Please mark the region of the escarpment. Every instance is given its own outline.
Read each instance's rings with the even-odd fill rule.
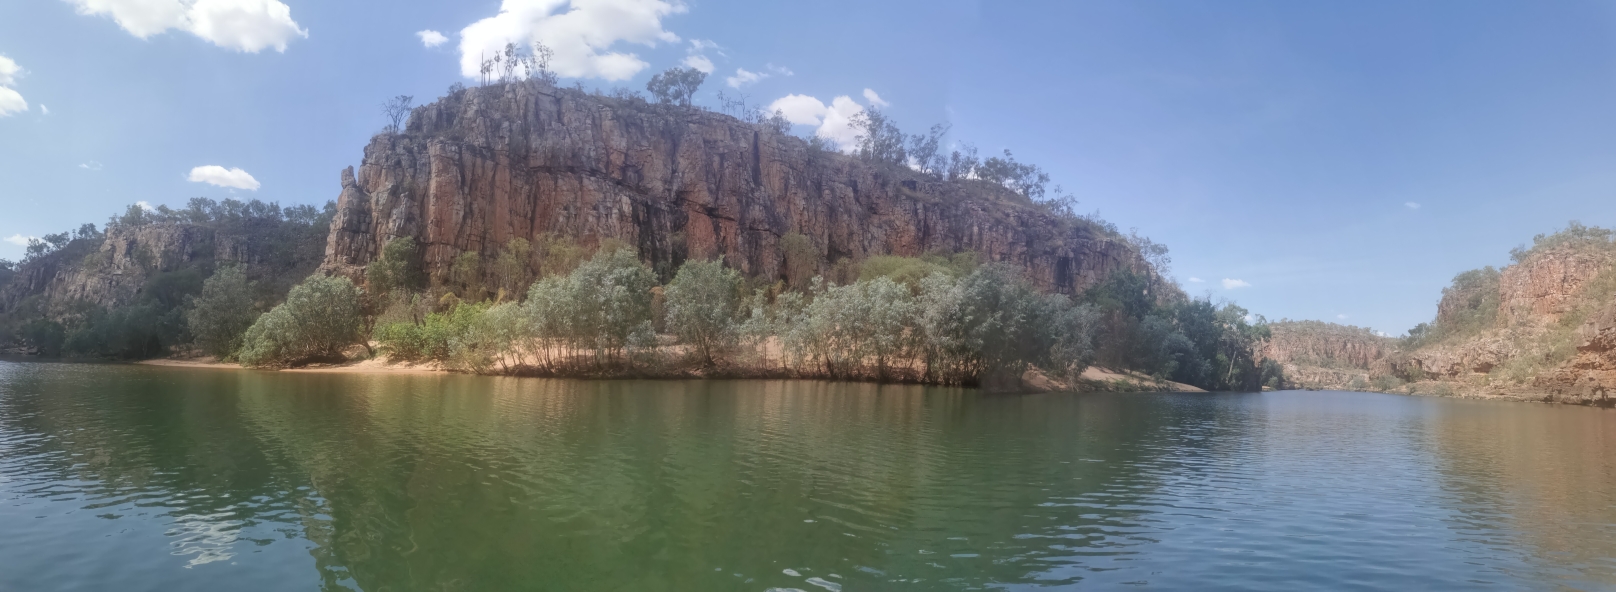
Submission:
[[[1562,234],[1539,238],[1541,246],[1517,253],[1515,264],[1499,269],[1487,268],[1459,274],[1443,293],[1434,324],[1419,326],[1401,341],[1377,337],[1365,330],[1319,322],[1275,323],[1267,355],[1286,364],[1288,378],[1306,387],[1406,391],[1469,396],[1600,404],[1610,404],[1609,392],[1616,389],[1616,244],[1609,241],[1608,232],[1589,239],[1590,229],[1575,225]]]
[[[631,244],[658,273],[669,276],[684,260],[719,258],[750,276],[784,277],[783,236],[804,234],[813,245],[821,273],[843,258],[856,262],[872,255],[975,251],[986,261],[1007,262],[1023,268],[1036,284],[1049,290],[1073,294],[1122,269],[1149,273],[1149,267],[1133,247],[1113,233],[1078,218],[1055,215],[998,186],[978,181],[943,182],[903,167],[874,164],[813,146],[809,142],[765,126],[706,111],[589,94],[532,83],[513,83],[461,90],[414,111],[404,131],[373,138],[357,171],[346,169],[322,269],[358,279],[391,238],[412,237],[422,249],[423,266],[434,283],[446,282],[454,258],[471,251],[489,259],[509,240],[555,235],[589,246],[612,238]]]

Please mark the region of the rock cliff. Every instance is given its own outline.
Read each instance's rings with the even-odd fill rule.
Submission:
[[[200,258],[211,257],[219,261],[239,261],[240,250],[226,248],[224,253],[215,253],[216,247],[234,244],[230,242],[216,243],[214,230],[180,222],[137,226],[110,226],[98,248],[67,250],[53,253],[20,268],[19,275],[0,289],[0,313],[10,312],[31,297],[41,297],[49,316],[60,316],[68,304],[85,304],[108,308],[120,306],[133,301],[148,278],[154,273],[176,270]]]
[[[841,154],[818,150],[802,139],[718,113],[595,95],[528,82],[461,90],[414,111],[404,132],[374,137],[358,169],[342,171],[341,190],[322,270],[358,278],[389,239],[410,236],[423,246],[424,267],[435,283],[445,281],[452,259],[469,250],[491,258],[509,239],[560,235],[588,245],[615,238],[637,247],[641,257],[666,277],[686,259],[719,257],[749,275],[775,279],[783,276],[782,236],[792,233],[807,235],[817,251],[822,272],[841,258],[856,261],[875,254],[916,255],[931,251],[976,251],[987,260],[1017,264],[1045,289],[1072,294],[1123,268],[1148,273],[1148,263],[1122,238],[1086,221],[1054,215],[1000,187],[979,181],[941,182],[902,167],[874,165]]]
[[[1265,346],[1263,355],[1284,365],[1287,382],[1308,388],[1342,389],[1368,386],[1373,371],[1385,365],[1384,360],[1396,350],[1396,340],[1376,335],[1371,329],[1314,321],[1283,321],[1269,324],[1272,336]]]
[[[1374,337],[1365,330],[1315,322],[1274,324],[1268,355],[1285,363],[1289,379],[1308,387],[1394,390],[1495,398],[1609,404],[1609,392],[1616,389],[1616,242],[1581,240],[1552,244],[1519,254],[1518,262],[1499,270],[1485,269],[1461,274],[1443,294],[1435,323],[1424,332],[1402,341]]]

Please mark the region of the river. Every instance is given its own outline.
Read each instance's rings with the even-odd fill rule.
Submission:
[[[1023,590],[1077,588],[1281,590],[1595,590],[1616,588],[1616,412],[1589,408],[1354,393],[984,395],[965,389],[780,381],[580,381],[437,375],[335,375],[11,361],[0,361],[0,590],[364,590],[368,591],[521,590]]]

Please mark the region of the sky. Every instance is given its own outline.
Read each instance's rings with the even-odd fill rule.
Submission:
[[[456,82],[473,84],[480,55],[507,42],[541,40],[555,51],[553,67],[567,85],[642,90],[655,72],[685,65],[712,71],[695,102],[717,108],[719,91],[788,112],[796,133],[846,141],[846,117],[877,106],[912,133],[947,122],[950,140],[1040,165],[1088,211],[1171,247],[1171,273],[1192,295],[1231,300],[1270,319],[1318,319],[1367,327],[1395,335],[1432,318],[1443,287],[1464,269],[1508,264],[1508,250],[1572,221],[1616,228],[1616,1],[1124,1],[980,2],[967,0],[767,2],[739,0],[32,0],[0,3],[0,258],[21,259],[24,239],[104,220],[133,203],[181,205],[194,196],[321,204],[338,196],[341,169],[359,162],[367,140],[384,126],[380,103],[401,93],[427,103]]]

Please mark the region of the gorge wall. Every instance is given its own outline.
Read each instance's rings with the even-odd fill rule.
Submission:
[[[1555,245],[1523,252],[1516,263],[1496,271],[1489,268],[1461,274],[1443,294],[1435,322],[1403,340],[1376,337],[1367,330],[1319,322],[1275,323],[1267,355],[1285,363],[1288,378],[1304,387],[1361,390],[1393,390],[1491,398],[1608,404],[1610,391],[1616,390],[1616,243],[1586,240]]]
[[[685,259],[718,257],[750,276],[783,277],[782,236],[797,232],[812,240],[822,272],[841,258],[857,261],[872,255],[975,251],[985,260],[1016,264],[1044,289],[1072,294],[1123,268],[1149,274],[1151,270],[1135,249],[1120,237],[1084,220],[1054,215],[1002,187],[978,181],[942,182],[903,167],[877,165],[811,146],[809,142],[765,126],[706,111],[596,95],[534,83],[510,83],[461,90],[413,112],[403,132],[376,136],[365,150],[361,166],[342,171],[342,187],[322,269],[358,279],[390,239],[410,236],[422,247],[423,265],[435,283],[445,282],[453,258],[470,250],[490,259],[509,239],[559,235],[589,246],[610,238],[625,241],[665,279]]]

